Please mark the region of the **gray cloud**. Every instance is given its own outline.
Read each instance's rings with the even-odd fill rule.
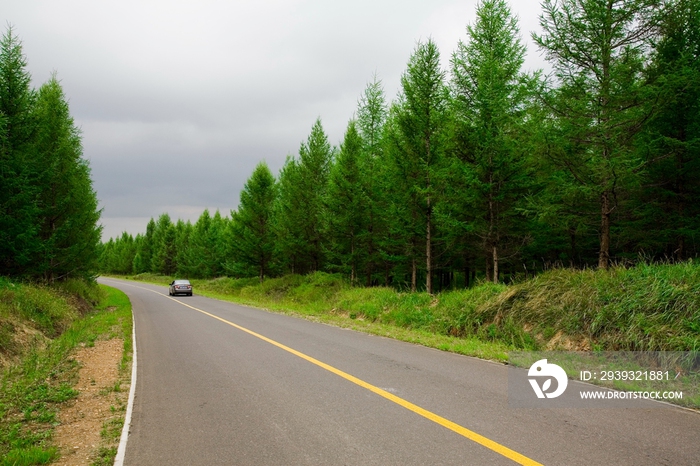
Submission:
[[[97,2],[90,0],[10,1],[0,13],[22,39],[29,69],[38,87],[55,69],[70,100],[71,111],[82,130],[85,157],[90,160],[95,188],[103,208],[104,239],[126,232],[143,233],[148,219],[167,211],[172,217],[195,220],[204,209],[220,209],[224,215],[237,206],[239,192],[258,161],[265,160],[276,173],[288,154],[296,154],[316,118],[320,116],[331,141],[337,145],[365,87],[375,73],[383,82],[389,100],[397,94],[401,75],[417,41],[432,37],[440,47],[445,68],[458,40],[466,38],[466,25],[474,21],[476,0],[382,1],[263,0],[223,2],[214,0],[202,1],[123,0],[119,2]],[[538,27],[539,0],[522,0],[511,4],[520,21],[522,34],[531,51],[526,66],[533,69],[545,66],[529,40],[529,32]]]

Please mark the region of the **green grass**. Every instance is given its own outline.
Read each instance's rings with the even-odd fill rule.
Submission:
[[[502,359],[497,353],[510,349],[542,350],[655,351],[700,351],[700,263],[687,262],[679,264],[642,264],[629,268],[620,267],[609,270],[583,270],[561,269],[551,270],[521,283],[506,286],[483,283],[470,289],[445,292],[432,296],[425,293],[407,293],[388,288],[353,288],[339,276],[319,272],[307,276],[291,275],[267,280],[261,285],[257,279],[235,279],[193,280],[196,292],[219,298],[278,311],[289,312],[350,327],[354,326],[375,333],[387,333],[389,327],[435,335],[437,348],[447,344],[440,336],[495,344],[492,359]],[[167,285],[171,278],[145,274],[131,278]],[[414,341],[418,336],[406,336]]]
[[[117,453],[117,447],[101,447],[98,452],[98,456],[97,460],[93,461],[92,466],[110,466],[114,464],[114,459]]]
[[[261,285],[257,278],[236,279],[224,277],[208,280],[191,279],[196,294],[298,316],[312,320],[368,333],[397,339],[443,350],[492,360],[507,361],[507,353],[512,347],[497,341],[486,341],[476,336],[440,330],[436,331],[437,327],[444,329],[449,327],[442,318],[434,320],[430,306],[436,299],[424,293],[399,293],[389,288],[353,288],[341,276],[318,272],[307,276],[291,275],[265,280]],[[141,274],[127,278],[166,286],[174,277],[150,274]],[[465,291],[478,302],[501,287],[487,284],[479,289]],[[454,308],[456,304],[448,300],[450,306]]]
[[[520,335],[534,340],[533,349],[575,349],[609,351],[700,351],[700,264],[688,262],[680,264],[641,264],[631,268],[614,268],[608,271],[600,270],[575,271],[567,269],[550,271],[523,283],[511,286],[482,309],[483,321],[495,323],[506,339],[515,339]]]
[[[700,263],[687,262],[679,264],[642,264],[629,268],[620,267],[609,270],[583,270],[561,269],[551,270],[523,282],[511,285],[482,283],[470,289],[450,291],[434,295],[400,292],[390,288],[354,288],[338,275],[317,273],[306,276],[292,275],[267,280],[261,285],[257,279],[218,278],[211,280],[192,280],[195,293],[303,317],[312,320],[476,357],[513,363],[508,357],[516,351],[526,351],[533,355],[535,351],[652,351],[683,352],[700,351]],[[697,367],[693,367],[689,375],[674,383],[687,397],[680,404],[700,408]],[[141,275],[131,278],[166,285],[172,278],[153,275]],[[644,384],[637,384],[639,389],[645,389]]]
[[[14,449],[9,451],[1,461],[0,465],[5,466],[38,465],[48,464],[58,458],[58,451],[54,448],[43,449],[39,447],[29,447],[22,449]]]
[[[32,339],[21,341],[13,340],[10,333],[6,340],[11,341],[1,349],[6,357],[15,363],[3,368],[0,389],[0,466],[44,464],[57,459],[59,452],[51,443],[52,430],[58,421],[56,416],[61,404],[77,396],[77,392],[72,388],[77,381],[78,365],[71,357],[72,351],[80,345],[92,345],[99,339],[123,338],[125,349],[121,367],[127,367],[131,352],[131,307],[127,297],[120,291],[108,287],[72,282],[67,282],[57,289],[14,283],[2,278],[0,282],[0,322],[9,322],[13,329],[35,332]],[[90,310],[99,299],[97,310]]]

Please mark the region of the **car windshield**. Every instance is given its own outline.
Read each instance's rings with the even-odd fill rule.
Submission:
[[[187,280],[175,280],[174,283],[176,285],[188,285],[191,283]]]

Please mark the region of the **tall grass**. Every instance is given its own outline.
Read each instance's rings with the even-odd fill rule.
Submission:
[[[631,268],[615,268],[608,271],[596,270],[575,271],[566,269],[549,271],[531,280],[508,288],[481,310],[486,319],[511,336],[523,331],[532,337],[537,348],[654,351],[700,351],[700,265],[689,262],[681,264],[641,264]]]
[[[0,282],[0,320],[9,325],[20,321],[48,337],[54,337],[60,334],[78,315],[77,310],[59,293],[46,287],[16,284],[6,282]]]
[[[524,282],[508,286],[482,283],[470,289],[446,292],[437,295],[399,292],[390,288],[353,288],[340,276],[318,272],[307,276],[291,275],[267,280],[220,278],[212,280],[192,280],[196,291],[230,298],[242,303],[312,315],[331,315],[462,338],[471,338],[500,343],[514,349],[549,350],[611,350],[700,351],[700,264],[687,262],[679,264],[640,264],[630,268],[619,267],[608,270],[583,270],[561,269],[550,270]],[[168,283],[168,277],[140,276],[141,280]]]

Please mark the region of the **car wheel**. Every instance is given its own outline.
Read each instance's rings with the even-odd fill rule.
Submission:
[[[193,294],[194,293],[189,293],[189,296],[192,296]]]

